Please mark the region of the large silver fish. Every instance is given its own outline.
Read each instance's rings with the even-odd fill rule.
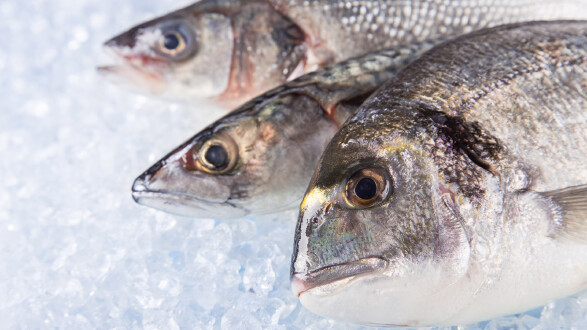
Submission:
[[[306,308],[323,316],[363,324],[393,326],[428,326],[466,324],[533,308],[553,299],[577,292],[587,287],[587,22],[536,22],[494,28],[474,33],[433,48],[374,93],[344,125],[327,146],[301,206],[292,259],[292,289]]]
[[[133,197],[139,203],[177,214],[199,217],[229,218],[274,212],[289,208],[298,207],[324,148],[343,122],[354,113],[362,101],[378,87],[425,50],[432,46],[428,43],[417,43],[410,46],[381,51],[346,61],[301,77],[256,98],[217,121],[174,150],[136,179],[133,188]]]
[[[486,27],[509,23],[540,19],[587,19],[587,3],[583,0],[373,0],[343,1],[319,0],[205,0],[141,24],[107,42],[105,47],[121,60],[121,65],[100,67],[100,71],[109,76],[149,92],[173,98],[209,98],[227,106],[238,105],[254,96],[303,74],[339,61],[374,51],[421,41],[430,41],[457,35]]]

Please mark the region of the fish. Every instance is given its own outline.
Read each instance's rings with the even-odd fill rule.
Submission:
[[[312,312],[333,319],[371,326],[447,326],[469,324],[503,315],[522,312],[585,289],[587,282],[587,21],[557,21],[513,24],[474,32],[434,47],[409,65],[369,97],[335,135],[325,150],[302,202],[295,235],[291,267],[291,288],[303,306]]]
[[[473,31],[481,28],[522,21],[542,19],[587,19],[587,3],[582,0],[462,0],[456,1],[434,0],[377,0],[340,1],[322,0],[204,0],[140,24],[106,42],[103,46],[120,64],[102,66],[97,69],[108,79],[140,91],[170,99],[204,99],[226,108],[231,109],[264,92],[302,75],[347,59],[383,49],[407,45],[414,42],[432,41]]]
[[[133,198],[140,204],[176,214],[199,218],[233,218],[271,213],[298,207],[324,148],[343,122],[354,113],[363,100],[382,84],[422,53],[432,47],[432,43],[424,42],[376,52],[354,58],[303,76],[263,94],[240,107],[210,125],[182,144],[153,165],[136,179],[132,187]]]

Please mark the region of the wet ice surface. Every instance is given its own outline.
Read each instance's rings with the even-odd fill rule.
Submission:
[[[125,1],[82,0],[24,1],[9,0],[0,3],[0,82],[0,156],[0,320],[1,328],[52,328],[85,329],[89,328],[146,329],[208,328],[219,329],[296,328],[335,329],[356,327],[322,319],[303,309],[289,290],[289,267],[295,221],[295,211],[263,217],[227,221],[186,219],[169,215],[136,205],[130,197],[130,187],[134,178],[160,157],[195,133],[221,112],[195,105],[166,102],[134,94],[106,83],[96,73],[95,66],[111,61],[101,50],[101,42],[133,24],[189,2],[173,0]],[[587,298],[586,294],[564,299],[528,313],[482,323],[476,327],[494,328],[587,328]]]

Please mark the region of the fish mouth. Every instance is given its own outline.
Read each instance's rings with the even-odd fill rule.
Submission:
[[[155,94],[163,93],[167,84],[163,74],[165,67],[169,64],[165,60],[144,54],[130,54],[128,49],[119,49],[118,47],[106,45],[105,49],[111,56],[118,60],[117,64],[98,66],[97,71],[108,80],[116,84],[125,85],[130,88]]]
[[[389,264],[388,260],[378,257],[367,257],[352,262],[344,263],[328,266],[306,273],[293,273],[291,280],[291,287],[294,294],[298,297],[302,294],[310,290],[327,286],[329,292],[339,287],[343,286],[352,281],[368,274],[380,273],[387,269]]]
[[[140,181],[136,180],[132,187],[132,198],[136,203],[180,216],[194,217],[203,218],[207,217],[214,218],[230,218],[246,216],[249,212],[226,200],[206,200],[190,194],[163,190],[152,190],[148,188]]]
[[[116,60],[121,61],[123,65],[132,66],[139,70],[146,71],[156,71],[168,66],[169,60],[163,58],[149,48],[137,48],[118,44],[114,39],[105,43],[103,46],[105,52]]]
[[[126,86],[128,88],[140,91],[146,91],[153,94],[160,94],[164,92],[167,84],[161,75],[155,73],[151,73],[131,65],[110,65],[106,66],[101,66],[97,68],[98,72],[108,80],[113,83]]]

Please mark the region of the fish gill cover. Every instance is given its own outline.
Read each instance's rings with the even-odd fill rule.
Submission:
[[[118,328],[175,329],[299,328],[336,329],[357,327],[323,319],[303,309],[290,291],[289,267],[296,216],[294,211],[266,217],[222,221],[181,218],[139,206],[132,201],[129,188],[135,175],[171,148],[210,122],[213,116],[207,111],[193,111],[194,105],[164,102],[130,93],[103,81],[95,71],[95,66],[106,59],[100,48],[104,40],[132,22],[138,22],[189,3],[185,0],[111,1],[85,0],[23,1],[9,0],[0,3],[0,43],[0,81],[2,86],[0,120],[0,173],[0,327],[31,329],[55,328],[66,329]],[[524,314],[496,319],[472,326],[476,328],[587,328],[587,294],[560,300]]]

